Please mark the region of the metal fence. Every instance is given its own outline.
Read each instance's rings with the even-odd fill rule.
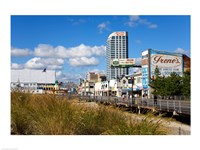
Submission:
[[[158,96],[159,99],[168,100],[185,100],[190,101],[190,96],[185,97],[187,96],[176,95],[174,96]],[[150,100],[152,98],[153,100],[153,95],[150,95]]]
[[[158,99],[156,103],[153,99],[149,99],[133,98],[135,99],[117,97],[95,96],[77,96],[77,97],[81,102],[81,100],[92,101],[108,104],[118,105],[122,105],[126,107],[133,107],[150,109],[154,109],[160,111],[172,112],[175,114],[183,114],[190,115],[190,101],[165,99]]]

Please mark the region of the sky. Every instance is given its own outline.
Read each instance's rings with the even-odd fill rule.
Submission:
[[[141,52],[150,48],[159,50],[163,50],[187,54],[190,58],[190,15],[172,15],[168,16],[164,15],[144,16],[112,15],[114,16],[87,15],[89,16],[84,15],[76,16],[72,15],[64,16],[53,16],[49,15],[45,16],[37,15],[39,16],[21,15],[11,15],[11,69],[52,69],[56,71],[56,79],[60,81],[73,81],[77,83],[80,78],[85,78],[87,73],[91,71],[99,73],[106,73],[106,60],[105,56],[106,52],[106,40],[111,33],[117,31],[128,31],[128,40],[129,58],[136,58],[137,62],[140,62],[141,56]],[[133,73],[136,69],[130,68],[129,73]]]

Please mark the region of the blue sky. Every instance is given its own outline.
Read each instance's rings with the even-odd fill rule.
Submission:
[[[67,81],[73,81],[77,82],[80,78],[85,78],[86,72],[93,71],[105,73],[106,71],[105,47],[107,38],[112,32],[119,31],[127,31],[129,35],[129,58],[136,58],[140,61],[141,52],[149,48],[160,50],[164,50],[183,53],[190,56],[190,16],[164,16],[162,15],[152,16],[93,16],[22,16],[13,15],[11,18],[11,69],[42,69],[44,68],[56,70],[56,75],[58,80]],[[130,69],[130,73],[132,73],[134,69]]]

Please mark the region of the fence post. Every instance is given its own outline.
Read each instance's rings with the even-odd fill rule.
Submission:
[[[160,111],[161,109],[161,104],[162,100],[160,100]]]
[[[146,104],[148,108],[148,99],[146,99]]]
[[[174,103],[174,111],[176,109],[175,106],[175,100]]]
[[[169,111],[169,105],[167,100],[167,111]]]
[[[181,114],[181,104],[179,100],[179,111]]]

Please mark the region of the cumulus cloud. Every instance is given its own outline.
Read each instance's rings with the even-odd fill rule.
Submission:
[[[21,56],[23,51],[24,56],[30,54],[32,54],[37,57],[35,57],[29,60],[24,64],[20,66],[17,66],[17,64],[13,64],[12,68],[21,68],[36,69],[40,69],[45,68],[55,70],[63,69],[63,66],[65,62],[64,60],[65,58],[67,63],[68,61],[70,65],[74,67],[85,66],[94,66],[99,64],[98,58],[94,58],[100,56],[105,56],[106,51],[106,47],[102,45],[103,46],[88,46],[83,44],[77,45],[79,46],[66,48],[62,46],[60,46],[54,47],[48,44],[39,44],[34,50],[34,52],[32,53],[27,49],[26,51],[18,50],[20,53]],[[16,54],[16,50],[14,51],[13,49],[13,56],[15,52],[15,56]],[[19,53],[18,52],[18,57],[19,55]]]
[[[130,27],[135,27],[141,24],[142,25],[146,25],[148,28],[153,29],[157,28],[158,26],[158,25],[151,22],[145,19],[141,19],[140,17],[136,15],[137,16],[132,15],[134,16],[129,16],[129,20],[124,24],[127,25]]]
[[[36,57],[31,59],[25,63],[24,67],[30,69],[41,69],[46,68],[51,70],[56,69],[63,69],[64,60],[63,59],[49,58],[42,58]]]
[[[36,57],[29,60],[29,61],[25,63],[24,67],[30,69],[41,69],[46,67],[46,65],[40,62],[40,59],[42,58],[38,58]]]
[[[185,50],[181,48],[177,48],[175,51],[175,52],[187,55],[189,56],[190,54],[191,53],[187,50]]]
[[[104,30],[110,30],[108,27],[108,26],[110,23],[111,22],[107,21],[105,22],[104,22],[100,24],[97,26],[99,30],[99,33],[103,33]]]
[[[56,78],[58,78],[58,79],[62,77],[62,71],[57,71],[56,74]]]
[[[15,69],[15,70],[19,69],[23,69],[23,65],[22,65],[15,63],[11,63],[11,69]]]
[[[52,56],[55,54],[56,55],[55,53],[57,52],[56,49],[53,48],[53,46],[46,44],[39,44],[38,47],[35,48],[34,52],[35,56],[47,57],[51,57]],[[62,50],[64,48],[61,47],[60,49]]]
[[[75,67],[84,66],[95,66],[99,64],[99,62],[96,58],[92,57],[91,58],[83,57],[76,57],[78,58],[73,58],[69,59],[69,63],[70,65]]]
[[[36,56],[43,57],[47,57],[62,58],[66,58],[83,57],[100,56],[105,56],[106,47],[104,46],[93,46],[93,47],[82,44],[81,44],[78,46],[74,47],[66,48],[62,46],[58,46],[54,48],[53,46],[46,44],[39,44],[38,47],[36,47],[34,52]]]
[[[28,56],[33,54],[33,52],[28,49],[23,49],[15,48],[11,48],[11,56],[19,57],[22,56]]]
[[[80,78],[85,78],[85,74],[73,73],[74,74],[70,73],[64,73],[61,71],[57,71],[56,74],[56,79],[60,81],[72,81],[76,83],[78,83],[80,80]]]

